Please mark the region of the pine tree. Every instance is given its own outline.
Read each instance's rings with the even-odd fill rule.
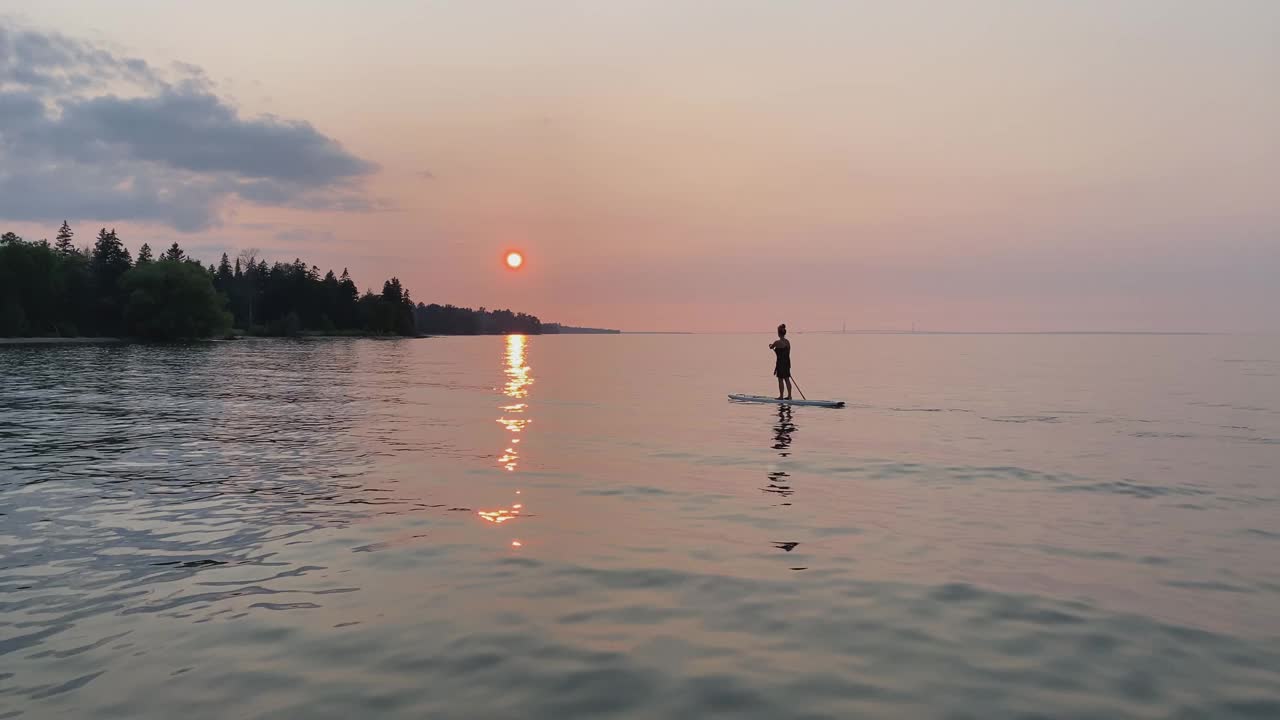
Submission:
[[[384,283],[381,297],[385,301],[396,304],[402,303],[403,298],[403,291],[401,283],[398,278],[394,277]]]
[[[69,225],[65,219],[56,236],[55,246],[58,252],[64,256],[68,256],[77,253],[76,249],[73,243],[73,238],[74,234]]]
[[[345,268],[339,279],[339,286],[337,296],[335,313],[337,316],[336,320],[339,326],[345,328],[355,328],[359,326],[358,307],[359,294],[357,286],[351,278],[348,269]]]
[[[119,239],[114,228],[110,231],[103,227],[99,233],[92,252],[92,264],[96,273],[102,278],[110,281],[108,286],[114,286],[115,281],[132,266],[130,254]]]
[[[144,243],[139,250],[136,264],[140,266],[152,262],[153,258],[152,251],[148,243]]]
[[[96,331],[111,335],[119,334],[123,329],[123,291],[120,286],[120,279],[131,269],[132,264],[129,252],[119,239],[114,229],[101,228],[91,254],[90,266],[97,297],[96,310]]]
[[[166,250],[161,259],[176,262],[181,262],[186,259],[186,255],[177,242],[175,241],[168,250]]]
[[[216,289],[225,294],[230,294],[232,285],[235,277],[228,255],[223,253],[215,273],[214,274],[214,284]]]

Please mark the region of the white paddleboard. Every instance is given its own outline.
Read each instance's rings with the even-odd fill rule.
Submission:
[[[784,399],[780,400],[774,397],[767,396],[740,394],[729,394],[728,398],[733,401],[740,402],[770,403],[774,404],[816,406],[832,408],[841,408],[845,406],[845,401]]]

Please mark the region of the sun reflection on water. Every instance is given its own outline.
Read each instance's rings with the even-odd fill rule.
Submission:
[[[531,421],[527,416],[528,403],[520,401],[528,396],[530,386],[534,381],[527,363],[528,338],[523,335],[508,335],[506,339],[504,372],[507,380],[502,392],[513,401],[499,406],[503,414],[496,420],[509,433],[506,445],[496,461],[506,472],[516,472],[520,459],[518,447],[521,442],[521,434],[525,432]],[[478,516],[487,522],[497,525],[519,518],[523,509],[523,503],[514,503],[509,507],[478,511]],[[524,546],[520,540],[512,539],[510,545],[513,549]],[[520,496],[520,491],[516,489],[515,494]]]
[[[506,339],[504,372],[507,378],[503,393],[510,398],[518,400],[528,396],[528,387],[534,382],[527,361],[528,338],[523,335],[508,335]],[[504,426],[509,433],[516,434],[522,433],[530,421],[524,415],[528,409],[528,404],[524,402],[514,402],[499,406],[503,413],[496,421]],[[520,438],[513,437],[498,459],[499,464],[507,471],[512,472],[516,469],[519,459],[519,454],[515,447]]]
[[[500,509],[492,511],[478,511],[478,515],[484,520],[498,524],[515,519],[520,515],[520,506],[517,505],[510,509]]]
[[[522,398],[528,395],[527,387],[534,381],[529,373],[530,369],[526,364],[527,337],[523,335],[508,335],[506,345],[506,367],[505,371],[508,378],[505,390],[508,396],[514,398]]]

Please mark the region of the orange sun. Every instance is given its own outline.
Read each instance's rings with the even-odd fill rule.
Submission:
[[[523,255],[519,252],[513,251],[507,254],[505,258],[505,262],[508,268],[513,269],[519,269],[524,263]]]

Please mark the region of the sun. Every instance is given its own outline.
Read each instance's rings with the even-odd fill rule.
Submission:
[[[524,257],[520,252],[512,251],[506,254],[505,261],[507,267],[514,270],[520,268],[524,263]]]

